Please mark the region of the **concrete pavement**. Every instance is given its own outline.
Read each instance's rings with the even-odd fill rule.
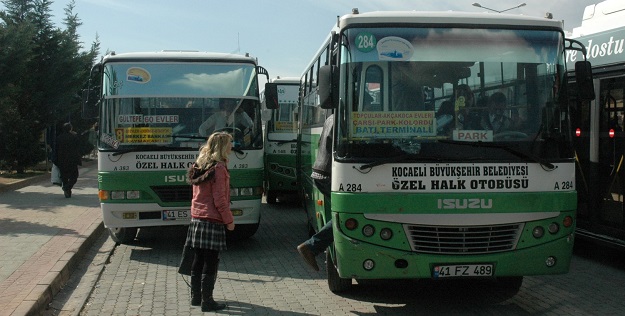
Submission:
[[[84,253],[104,230],[97,192],[97,162],[83,162],[78,181],[74,188],[72,198],[65,198],[60,187],[51,184],[49,174],[33,178],[0,185],[0,315],[42,315],[53,297],[66,283],[72,271]]]

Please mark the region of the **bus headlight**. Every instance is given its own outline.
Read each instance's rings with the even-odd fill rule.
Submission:
[[[367,237],[371,237],[375,232],[375,228],[373,226],[369,225],[365,225],[362,230],[363,235]]]
[[[111,199],[114,200],[120,200],[125,199],[125,191],[111,191],[110,194]]]
[[[357,228],[358,227],[358,223],[356,219],[352,218],[350,218],[345,221],[345,227],[349,230],[353,230]]]
[[[536,238],[540,238],[543,237],[544,233],[544,228],[540,226],[536,226],[532,231],[532,235]]]
[[[243,196],[249,196],[253,195],[253,188],[249,187],[244,187],[246,188],[240,188],[240,195]]]
[[[126,199],[139,199],[140,197],[140,191],[136,191],[136,190],[134,191],[126,191]]]
[[[387,228],[383,228],[380,232],[380,238],[384,240],[388,240],[392,238],[393,234],[391,230],[392,229]]]
[[[549,233],[554,234],[555,234],[559,231],[559,227],[558,223],[554,222],[552,222],[548,227],[548,229]]]
[[[374,261],[370,259],[366,259],[363,263],[363,268],[368,271],[369,271],[373,269],[375,265]]]

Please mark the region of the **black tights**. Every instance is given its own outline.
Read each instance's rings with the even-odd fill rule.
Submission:
[[[217,266],[219,261],[219,250],[202,249],[198,248],[193,248],[195,253],[194,259],[192,265],[192,273],[198,276],[202,274],[215,274],[217,270]]]

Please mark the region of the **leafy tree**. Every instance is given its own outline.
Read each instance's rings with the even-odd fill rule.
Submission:
[[[73,11],[75,4],[72,0],[65,9],[64,30],[55,27],[51,21],[51,0],[3,0],[6,11],[0,13],[0,60],[0,168],[24,172],[25,168],[36,164],[45,159],[45,150],[41,145],[42,132],[48,128],[75,119],[72,123],[76,130],[84,129],[91,122],[85,123],[80,120],[80,93],[88,79],[89,71],[98,53],[99,43],[95,42],[88,52],[81,52],[82,46],[76,29],[82,24]]]

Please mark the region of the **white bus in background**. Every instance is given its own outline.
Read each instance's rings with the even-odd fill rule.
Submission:
[[[572,37],[586,47],[588,59],[591,63],[596,99],[590,102],[574,101],[573,105],[578,108],[573,118],[574,145],[578,162],[576,173],[578,197],[578,210],[577,235],[614,246],[625,247],[625,161],[624,157],[625,145],[625,135],[623,129],[625,82],[625,0],[609,0],[587,6],[584,11],[581,26],[573,30]],[[579,52],[571,51],[567,54],[568,69],[572,69],[573,63],[582,59]],[[571,82],[569,89],[572,96],[582,92],[575,82]],[[569,77],[575,79],[572,72]]]
[[[278,108],[274,109],[267,109],[263,93],[263,110],[268,110],[268,119],[265,123],[264,137],[265,139],[265,191],[267,203],[272,204],[276,203],[279,195],[284,194],[296,194],[299,188],[296,176],[297,123],[298,119],[297,105],[299,94],[299,86],[300,80],[296,77],[288,77],[282,78],[278,77],[269,81],[277,85]]]

